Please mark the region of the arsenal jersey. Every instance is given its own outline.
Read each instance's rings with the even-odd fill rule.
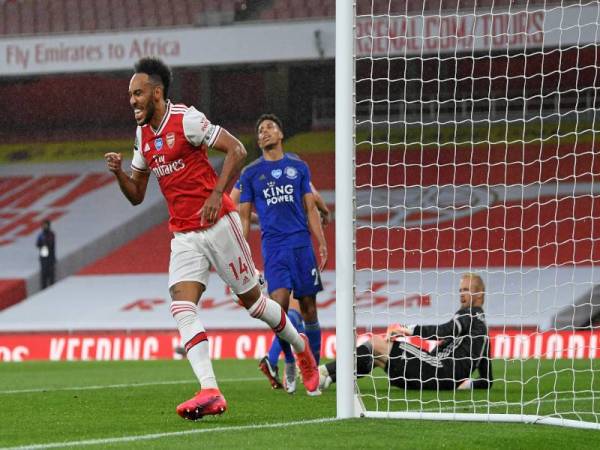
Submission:
[[[208,147],[213,145],[221,131],[221,127],[214,125],[197,109],[180,104],[172,104],[168,100],[166,113],[158,128],[154,129],[148,124],[137,127],[133,154],[132,169],[141,172],[152,171],[156,177],[167,203],[170,216],[169,225],[170,232],[181,232],[197,230],[211,226],[210,224],[201,224],[200,211],[208,197],[215,188],[218,176],[208,160],[207,151]],[[229,195],[224,194],[219,218],[236,209]]]

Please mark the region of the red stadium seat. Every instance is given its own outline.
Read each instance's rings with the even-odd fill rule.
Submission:
[[[66,31],[66,19],[64,10],[64,6],[62,1],[51,1],[49,10],[50,20],[50,27],[52,32],[58,33],[62,33]]]
[[[234,0],[220,0],[219,10],[224,12],[228,12],[235,11],[236,7],[236,1]]]
[[[25,34],[31,34],[35,33],[35,13],[32,2],[23,2],[20,9],[21,23],[21,29],[20,33]]]
[[[261,20],[273,20],[276,18],[275,11],[272,9],[266,9],[261,12],[260,17]]]
[[[106,30],[112,29],[110,4],[110,0],[98,0],[93,2],[95,5],[96,11],[96,15],[97,23],[96,21],[97,30],[101,31]]]
[[[125,0],[125,8],[127,19],[127,23],[129,28],[139,28],[143,27],[143,21],[141,12],[142,8],[139,0]]]
[[[40,34],[45,34],[51,31],[50,21],[50,17],[48,12],[49,8],[49,0],[36,0],[32,6],[34,17],[34,32]]]
[[[314,10],[308,8],[304,0],[289,0],[288,7],[289,13],[291,18],[303,18],[312,17],[314,14]]]
[[[476,5],[476,0],[460,0],[458,6],[458,10],[467,11],[473,11]]]
[[[175,25],[176,21],[174,15],[175,14],[173,2],[172,3],[170,0],[158,1],[158,19],[160,27],[166,27]]]
[[[205,7],[203,1],[194,1],[188,0],[187,3],[189,14],[186,18],[186,23],[193,24],[197,23],[199,19],[204,11]]]
[[[81,25],[80,21],[81,17],[81,14],[77,0],[64,0],[64,10],[65,14],[66,30],[72,32],[81,31]]]
[[[128,20],[125,9],[124,5],[123,0],[111,0],[110,10],[111,14],[111,29],[126,29],[128,25]]]
[[[6,34],[19,34],[21,31],[20,22],[20,18],[19,9],[21,5],[16,2],[5,2],[5,11],[6,15],[5,22],[5,26]]]
[[[85,31],[93,31],[98,29],[98,26],[96,22],[96,17],[98,10],[95,6],[95,2],[92,0],[80,0],[80,4],[79,6],[81,13],[81,29]]]
[[[315,0],[306,0],[306,7],[308,11],[308,15],[312,17],[327,17],[332,16],[331,12],[333,6],[333,12],[335,9],[335,1],[327,0],[323,1]]]
[[[158,4],[162,2],[149,1],[147,0],[142,8],[138,12],[142,19],[142,26],[144,27],[153,28],[158,26],[159,20],[157,15]]]
[[[171,5],[172,3],[173,12],[174,24],[179,25],[192,24],[193,22],[191,19],[191,17],[186,0],[172,0]]]

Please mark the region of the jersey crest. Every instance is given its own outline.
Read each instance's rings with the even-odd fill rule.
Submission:
[[[291,166],[287,166],[285,169],[285,174],[287,178],[292,180],[297,178],[298,174],[298,173],[297,169]]]

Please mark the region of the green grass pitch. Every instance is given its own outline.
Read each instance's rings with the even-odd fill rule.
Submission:
[[[408,448],[412,449],[533,448],[571,449],[598,448],[599,431],[538,425],[367,419],[335,420],[335,389],[326,390],[321,397],[308,397],[300,386],[295,396],[271,389],[253,361],[224,360],[214,362],[221,389],[229,402],[229,409],[223,416],[206,418],[197,422],[184,421],[175,414],[175,406],[193,394],[197,387],[187,361],[8,363],[0,364],[0,448],[133,448],[138,449],[245,448]],[[571,361],[494,361],[496,382],[490,392],[406,392],[395,388],[389,389],[381,371],[374,371],[375,377],[362,379],[359,383],[369,409],[400,411],[418,409],[421,402],[426,411],[549,414],[561,413],[566,418],[578,419],[574,411],[589,412],[578,416],[592,422],[600,421],[600,362],[587,360]]]

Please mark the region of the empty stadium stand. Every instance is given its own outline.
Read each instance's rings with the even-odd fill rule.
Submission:
[[[392,1],[386,0],[357,0],[357,14],[361,15],[380,14],[431,14],[461,10],[476,10],[480,13],[492,10],[497,11],[506,10],[510,8],[522,8],[527,7],[531,9],[538,8],[542,8],[561,3],[561,0],[528,0],[527,2],[515,0],[396,0]],[[581,0],[576,0],[570,1],[562,1],[563,5],[572,4],[580,4]]]
[[[77,271],[140,234],[150,227],[165,220],[167,213],[156,183],[151,183],[145,200],[141,207],[134,208],[124,200],[111,174],[107,172],[103,161],[45,164],[13,164],[0,167],[0,310],[20,301],[39,290],[39,263],[35,240],[43,220],[51,220],[57,237],[57,276],[58,280]]]
[[[522,298],[512,292],[524,283],[534,283],[538,286],[522,305],[526,314],[509,317],[510,325],[546,329],[553,324],[556,307],[567,307],[573,297],[583,297],[590,288],[583,280],[600,281],[600,276],[592,267],[600,258],[591,241],[573,233],[573,221],[592,221],[590,212],[598,207],[598,200],[589,198],[589,192],[597,193],[591,173],[597,173],[596,164],[589,146],[579,146],[577,162],[570,148],[544,148],[545,167],[532,170],[536,160],[531,153],[504,152],[492,154],[496,159],[478,153],[472,164],[468,163],[469,154],[459,151],[440,159],[428,152],[424,161],[419,151],[398,152],[397,158],[405,163],[408,170],[399,170],[397,179],[390,180],[398,189],[382,188],[367,192],[368,204],[358,188],[358,222],[383,225],[404,219],[408,227],[390,232],[382,226],[381,233],[357,229],[358,269],[363,263],[372,268],[380,262],[397,271],[393,278],[384,270],[375,274],[358,271],[357,282],[371,293],[356,300],[372,306],[372,311],[358,316],[356,322],[385,326],[388,317],[381,312],[388,307],[387,314],[427,314],[434,308],[438,313],[451,314],[455,305],[444,296],[435,296],[422,291],[422,278],[433,279],[443,292],[451,292],[456,272],[435,270],[444,267],[491,267],[488,271],[482,270],[490,288],[487,316],[490,326],[506,325],[505,306]],[[173,330],[174,325],[168,310],[168,260],[170,235],[163,220],[59,283],[0,313],[0,333],[32,331],[147,330]],[[231,293],[213,272],[201,303],[203,317],[212,330],[260,328],[262,323],[248,319],[247,314],[233,302]],[[325,291],[319,295],[320,321],[326,329],[335,325],[335,290],[334,227],[332,223],[326,229],[331,259],[323,277]],[[306,156],[315,180],[329,205],[333,208],[333,153]],[[459,187],[469,180],[476,185],[486,173],[493,186],[477,190],[478,199],[461,198]],[[383,162],[395,164],[398,160],[386,160],[386,153],[360,152],[359,164],[370,158],[379,167]],[[548,237],[557,235],[568,244],[561,248],[539,246]],[[254,229],[249,237],[253,253],[259,260],[258,230]],[[541,314],[532,312],[541,298],[555,303]],[[379,175],[362,170],[358,174],[358,185]],[[528,272],[495,270],[524,264],[533,267]],[[440,195],[413,196],[414,189],[439,190]],[[432,198],[451,199],[451,208],[429,203]],[[422,163],[427,167],[420,178],[409,167]],[[394,204],[401,197],[405,205],[379,213],[383,206]],[[572,182],[583,181],[577,199],[567,197],[574,194]],[[542,180],[542,187],[523,188],[532,185],[532,180]],[[465,214],[464,202],[474,202],[474,207]],[[427,216],[427,209],[441,207],[435,214]],[[435,248],[434,252],[422,251],[422,242],[429,242],[423,248]],[[530,198],[544,198],[550,199],[540,204]],[[556,267],[548,262],[560,261]],[[550,200],[559,192],[557,201]],[[446,186],[450,195],[443,195]]]
[[[260,15],[260,20],[282,20],[299,19],[316,18],[333,17],[335,14],[335,0],[278,0],[272,2],[272,7],[264,9]]]
[[[4,99],[3,114],[0,118],[0,138],[6,143],[14,139],[28,142],[33,136],[47,140],[89,140],[91,136],[85,136],[86,130],[95,129],[101,130],[98,137],[106,139],[116,136],[130,137],[134,130],[131,110],[127,98],[127,76],[116,77],[93,74],[85,75],[59,75],[36,78],[15,79],[10,82],[0,83],[0,97]],[[91,89],[94,95],[81,95]],[[23,107],[23,105],[35,105],[35,107]],[[32,131],[32,123],[38,125]]]
[[[0,0],[0,36],[5,35],[63,33],[76,33],[100,31],[217,25],[243,20],[260,20],[267,21],[324,18],[333,18],[335,14],[335,0],[268,0],[264,1],[234,0],[25,0]],[[511,8],[522,8],[524,3],[513,0],[393,0],[357,0],[357,11],[358,15],[383,14],[433,14],[444,11],[461,10],[485,11],[490,10],[505,10]],[[558,4],[561,0],[528,0],[528,8],[542,8]],[[580,0],[562,1],[563,4],[580,4]]]
[[[232,21],[236,12],[244,10],[246,1],[241,0],[69,0],[0,0],[0,35],[69,33],[150,28],[194,26],[203,24],[203,15],[219,13]]]

